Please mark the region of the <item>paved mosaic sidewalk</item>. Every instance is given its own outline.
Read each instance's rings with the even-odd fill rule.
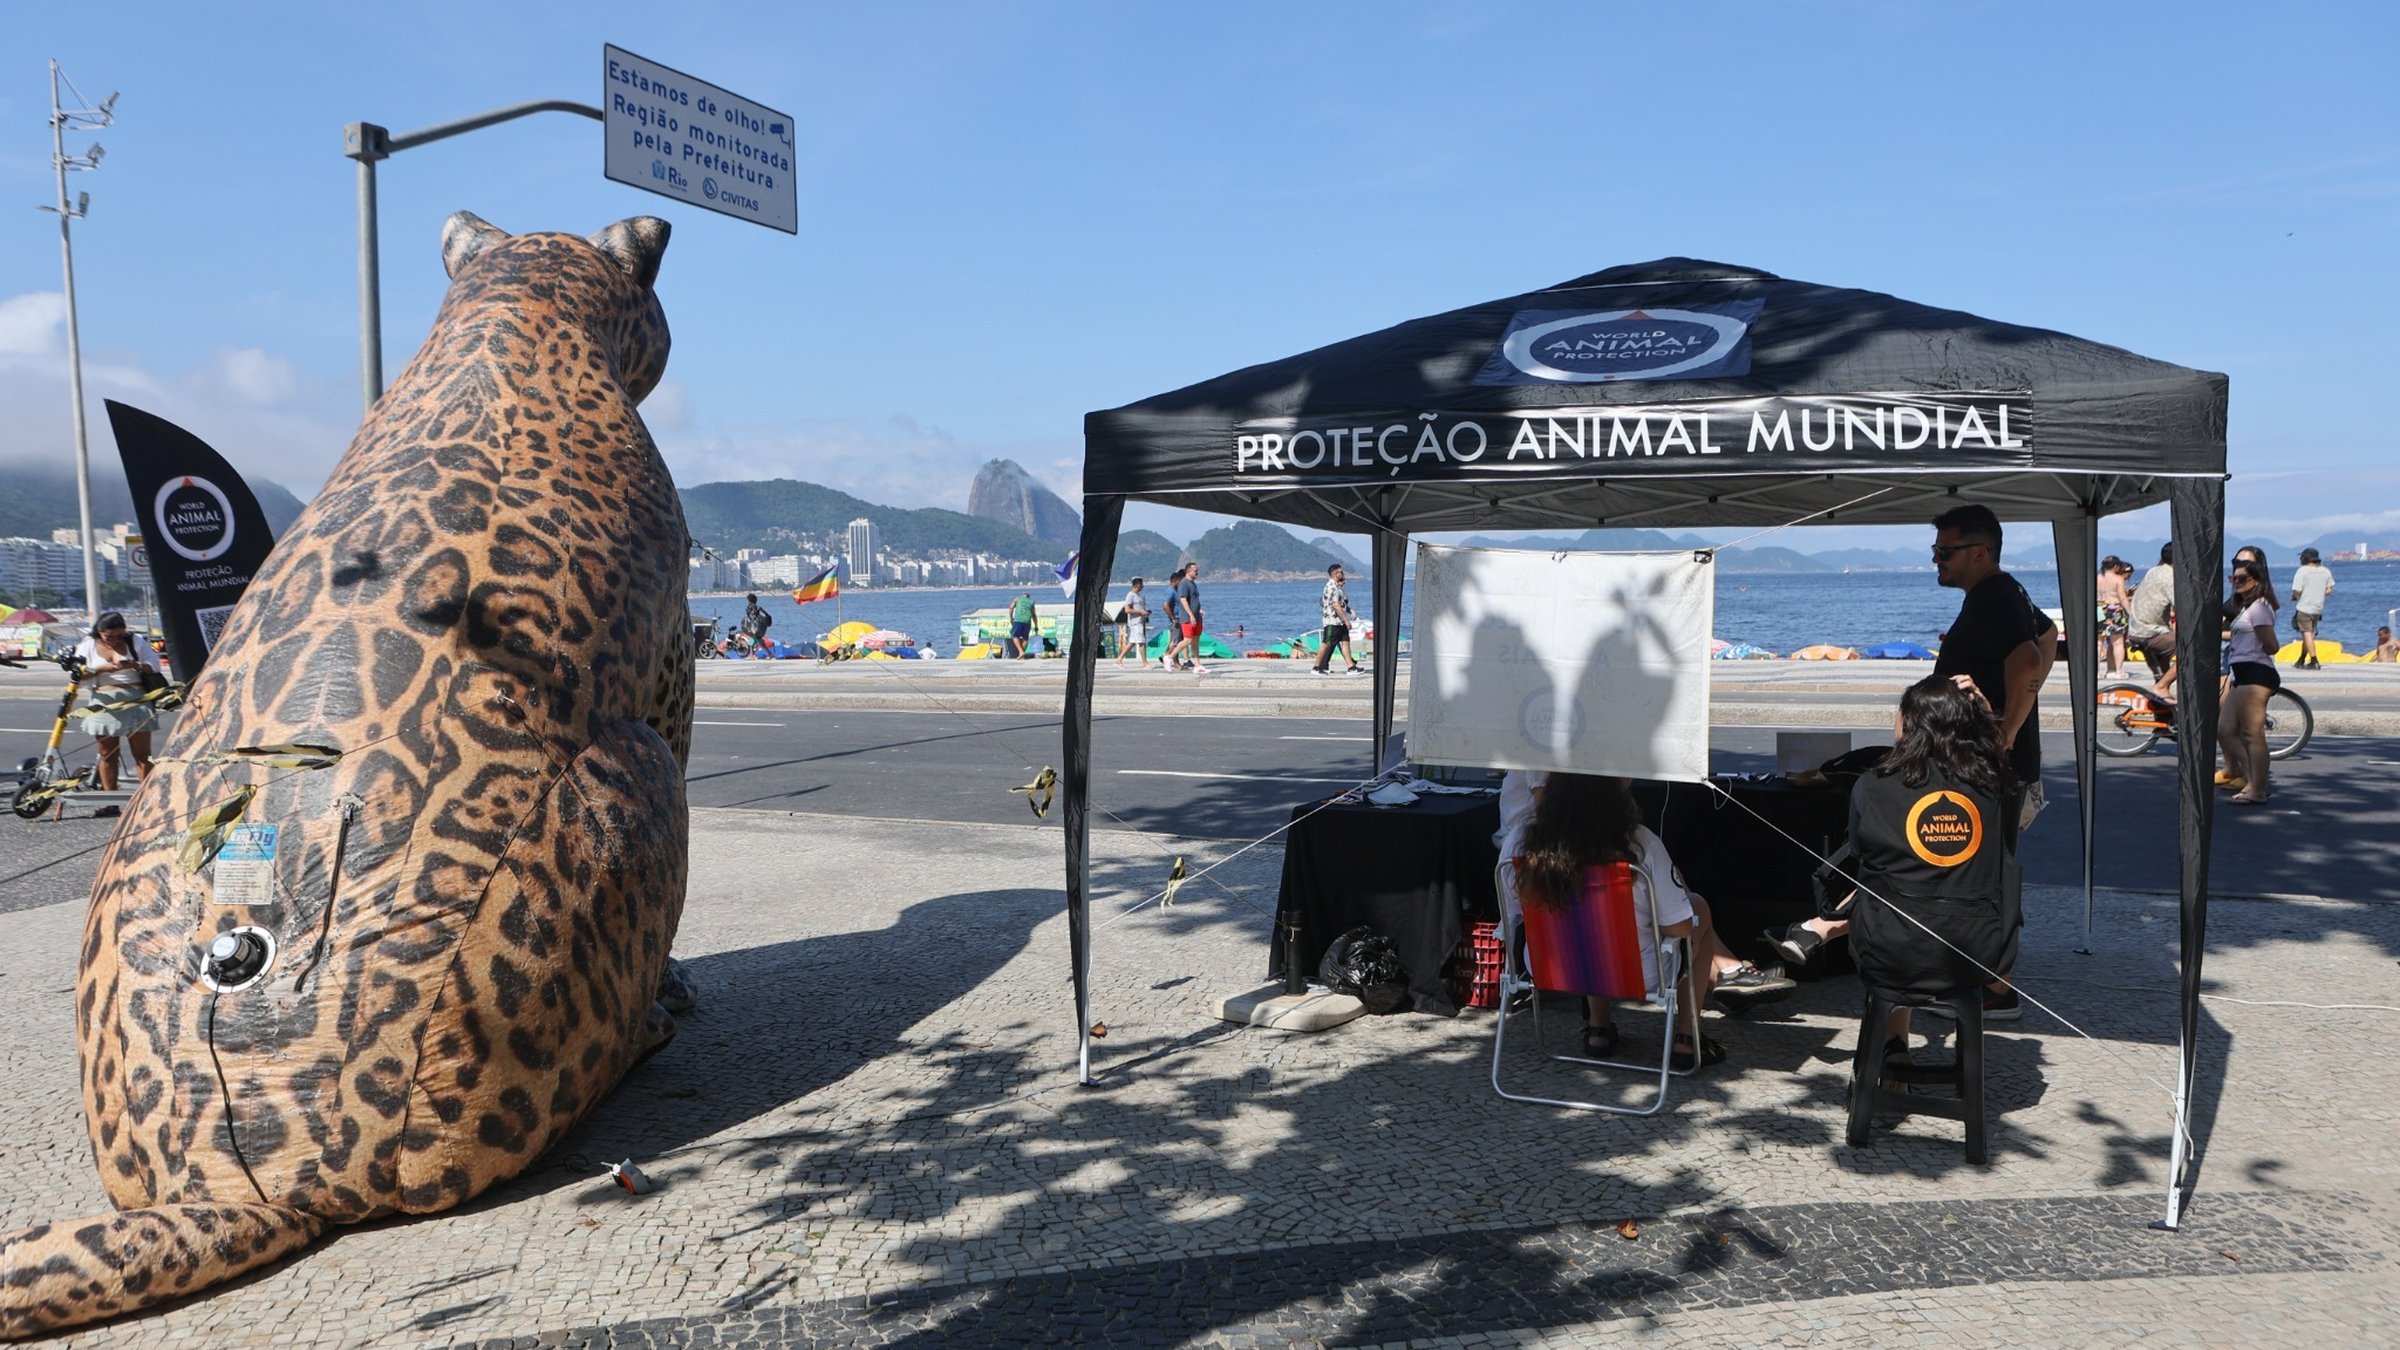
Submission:
[[[2001,1314],[2060,1332],[2095,1290],[2117,1290],[2174,1329],[2235,1341],[2301,1325],[2389,1341],[2400,1217],[2400,1065],[2356,1049],[2388,1038],[2392,1013],[2207,1004],[2202,1196],[2184,1234],[2157,1234],[2174,1032],[2172,904],[2154,896],[2105,896],[2096,957],[2070,954],[2080,897],[2030,895],[2025,986],[2102,1040],[2082,1040],[2039,1013],[1990,1034],[1995,1165],[1966,1167],[1955,1123],[1911,1118],[1855,1151],[1840,1142],[1855,985],[1815,983],[1771,1017],[1713,1022],[1734,1057],[1643,1121],[1499,1102],[1488,1089],[1489,1018],[1380,1017],[1316,1038],[1235,1029],[1206,1016],[1213,998],[1258,982],[1279,858],[1263,848],[1184,888],[1179,903],[1100,923],[1095,943],[1101,1087],[1076,1087],[1056,832],[703,812],[683,942],[705,1002],[674,1046],[638,1071],[543,1167],[459,1213],[344,1232],[299,1259],[184,1306],[65,1339],[67,1344],[693,1344],[1061,1338],[1110,1343],[1576,1342],[1641,1325],[1677,1338],[1840,1343],[1864,1327],[1966,1343],[2003,1341]],[[21,909],[0,957],[0,1066],[16,1089],[0,1107],[0,1221],[60,1218],[103,1206],[80,1125],[68,996],[80,905]],[[2232,999],[2393,1004],[2400,907],[2298,900],[2217,905],[2211,990]],[[1156,888],[1170,859],[1157,839],[1100,835],[1104,915]],[[627,1156],[663,1184],[658,1195],[628,1198],[597,1177],[602,1162]]]

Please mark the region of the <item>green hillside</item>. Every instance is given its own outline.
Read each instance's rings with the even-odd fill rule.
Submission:
[[[854,519],[867,518],[876,524],[882,549],[921,556],[942,549],[970,550],[1015,560],[1052,560],[1057,549],[1013,527],[959,512],[935,508],[909,509],[878,505],[831,488],[788,479],[710,483],[679,490],[692,538],[724,555],[745,547],[789,553],[800,540],[814,544],[845,529]]]
[[[78,527],[80,519],[76,481],[71,467],[36,467],[19,465],[6,471],[5,490],[0,492],[0,537],[27,537],[48,540],[53,530]],[[128,485],[113,450],[96,449],[92,461],[93,522],[96,529],[136,519]],[[245,478],[273,533],[280,536],[303,509],[303,503],[281,485],[259,478]]]
[[[1337,559],[1320,549],[1303,542],[1279,526],[1259,521],[1244,521],[1231,526],[1212,529],[1193,542],[1185,553],[1203,565],[1204,575],[1214,573],[1220,578],[1314,575],[1322,576]]]
[[[1153,581],[1161,579],[1180,563],[1182,548],[1157,532],[1136,529],[1121,533],[1111,572],[1115,581],[1126,582],[1137,576]]]

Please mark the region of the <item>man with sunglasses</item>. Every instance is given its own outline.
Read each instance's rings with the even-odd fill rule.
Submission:
[[[2057,627],[2034,605],[2020,583],[2000,566],[2002,526],[1990,508],[1972,504],[1954,508],[1933,519],[1936,535],[1932,551],[1940,585],[1966,592],[1958,616],[1942,640],[1934,674],[1968,679],[2000,719],[2001,739],[2018,785],[2002,805],[2002,836],[2013,852],[2017,836],[2042,808],[2037,699],[2057,654]],[[2020,1013],[2018,994],[2003,983],[1985,993],[1986,1020],[2014,1020]]]

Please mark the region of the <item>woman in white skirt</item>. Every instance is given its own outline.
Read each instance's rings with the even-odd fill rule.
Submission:
[[[143,671],[156,671],[155,658],[142,638],[130,631],[122,613],[111,611],[100,614],[91,636],[78,645],[75,653],[83,668],[77,682],[91,693],[86,727],[96,740],[101,791],[115,791],[118,785],[120,740],[129,742],[139,776],[148,777],[151,761],[151,726],[157,716],[153,704],[143,702]]]

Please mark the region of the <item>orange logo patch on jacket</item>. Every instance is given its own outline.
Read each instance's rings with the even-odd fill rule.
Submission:
[[[1905,820],[1909,847],[1919,859],[1932,866],[1944,868],[1959,866],[1976,856],[1983,838],[1983,826],[1977,806],[1966,796],[1946,789],[1925,794],[1910,809]]]

